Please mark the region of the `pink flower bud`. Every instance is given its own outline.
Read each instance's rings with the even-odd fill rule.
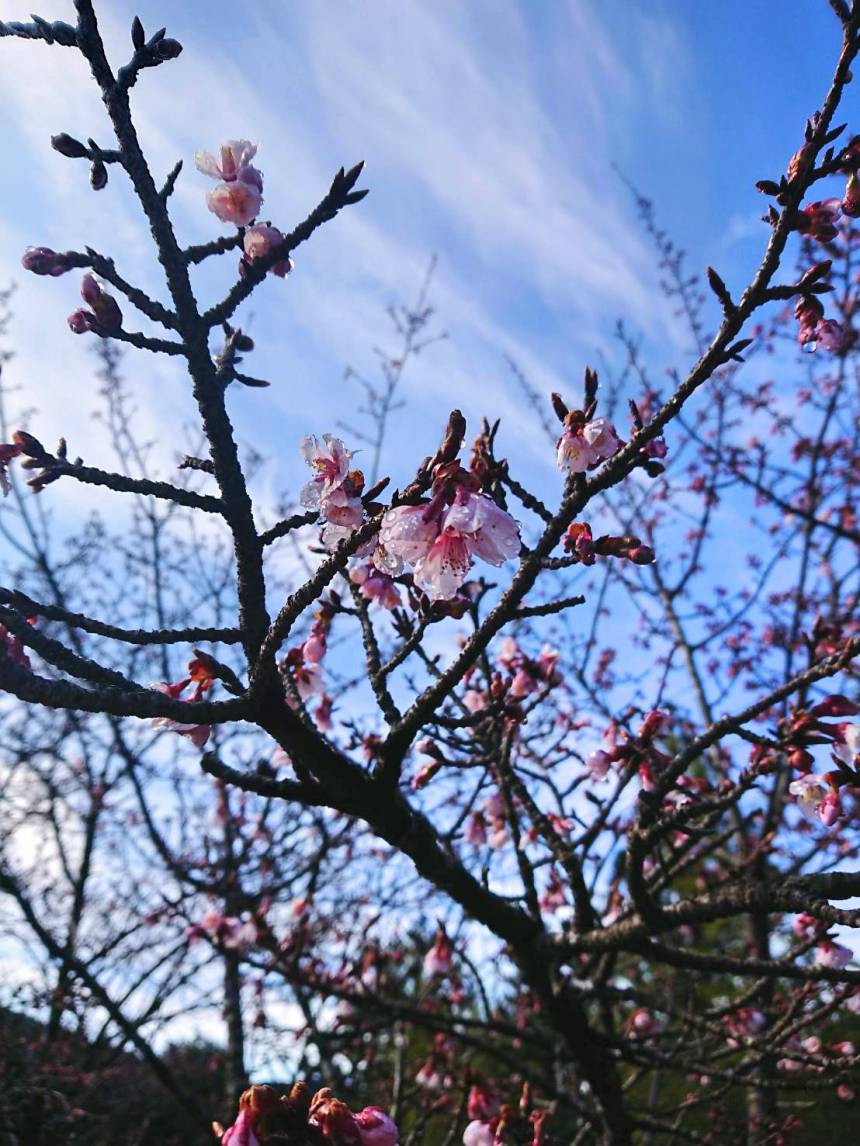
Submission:
[[[36,274],[57,277],[71,269],[66,260],[66,256],[58,253],[47,247],[29,247],[22,257],[21,262],[24,269]]]
[[[91,323],[94,317],[90,312],[83,308],[79,308],[68,317],[68,324],[73,333],[82,334],[92,329]]]
[[[90,273],[86,273],[83,278],[81,288],[81,296],[88,305],[93,306],[97,304],[102,296],[102,289],[96,278]]]
[[[317,633],[312,635],[304,642],[303,651],[305,660],[314,663],[318,663],[322,661],[325,655],[327,648],[326,636],[322,633]]]
[[[399,1132],[397,1126],[381,1107],[367,1107],[355,1116],[361,1143],[361,1146],[396,1146],[399,1141]]]
[[[480,1120],[474,1120],[466,1126],[463,1136],[463,1146],[494,1146],[495,1137],[494,1132],[489,1122]]]

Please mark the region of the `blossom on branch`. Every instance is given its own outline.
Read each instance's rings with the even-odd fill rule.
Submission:
[[[363,522],[364,510],[360,497],[364,484],[364,477],[360,470],[349,470],[349,463],[354,453],[346,448],[342,440],[329,434],[324,434],[321,442],[314,436],[305,436],[299,446],[305,461],[315,471],[315,476],[304,485],[300,493],[300,502],[305,508],[318,510],[327,523],[322,542],[331,550]]]
[[[575,413],[568,416],[566,428],[558,440],[557,447],[557,462],[560,470],[570,473],[584,473],[614,455],[621,445],[614,428],[607,418],[599,418],[586,422],[580,413],[578,419]]]
[[[488,496],[468,487],[469,474],[458,469],[452,477],[443,479],[441,487],[426,505],[396,507],[388,511],[383,519],[379,536],[385,551],[413,565],[415,583],[433,600],[453,598],[465,580],[475,556],[496,567],[515,557],[520,549],[519,527],[514,519]]]
[[[122,313],[115,299],[105,291],[93,274],[87,273],[82,280],[81,296],[91,309],[79,308],[68,317],[68,324],[73,333],[79,334],[91,331],[104,335],[115,334],[122,327]]]
[[[219,160],[207,151],[198,152],[195,161],[198,171],[221,182],[207,194],[207,206],[222,222],[244,227],[253,221],[259,211],[262,201],[262,175],[251,163],[258,147],[246,140],[233,140],[221,145]]]
[[[246,230],[243,240],[244,255],[240,263],[240,274],[244,273],[244,269],[257,259],[265,256],[285,240],[282,232],[273,226],[261,224],[256,224]],[[294,267],[292,258],[288,256],[271,266],[269,273],[279,277],[285,278]]]

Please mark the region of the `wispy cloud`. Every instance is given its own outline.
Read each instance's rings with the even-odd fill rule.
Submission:
[[[372,194],[297,253],[297,270],[290,282],[268,284],[250,307],[260,346],[253,368],[275,384],[266,394],[237,393],[234,405],[238,431],[264,449],[287,456],[278,479],[296,483],[296,437],[351,415],[356,393],[338,382],[345,362],[366,363],[371,347],[387,338],[386,303],[412,295],[432,250],[441,256],[434,297],[449,337],[412,375],[413,410],[401,422],[413,453],[429,448],[449,405],[459,403],[472,416],[498,412],[516,428],[511,449],[548,464],[540,431],[526,430],[502,356],[512,354],[542,389],[565,388],[608,339],[615,314],[671,342],[672,329],[652,287],[651,258],[610,166],[608,125],[636,100],[659,112],[668,76],[678,77],[679,35],[664,18],[631,14],[649,48],[644,55],[605,28],[600,7],[584,2],[538,9],[511,3],[341,2],[334,8],[304,0],[287,6],[267,0],[245,7],[241,24],[226,2],[176,8],[149,0],[136,6],[148,28],[167,18],[187,49],[179,61],[142,77],[134,93],[138,129],[156,168],[165,173],[179,156],[187,162],[173,202],[177,228],[192,242],[218,231],[203,205],[204,181],[193,171],[193,152],[229,136],[248,135],[261,141],[260,162],[267,176],[265,214],[287,227],[314,204],[338,164],[365,157]],[[130,195],[117,176],[99,196],[87,192],[84,168],[49,151],[48,136],[59,128],[108,142],[103,110],[82,61],[72,52],[4,41],[0,90],[7,112],[2,128],[4,151],[23,160],[0,233],[0,264],[5,278],[14,273],[22,245],[37,241],[60,247],[108,244],[125,272],[160,290],[157,272]],[[84,342],[66,333],[63,316],[76,304],[72,277],[56,281],[22,280],[18,301],[18,376],[25,385],[38,378],[36,398],[52,431],[86,434],[93,367]],[[169,427],[191,414],[187,385],[174,365],[138,355],[127,366],[140,392],[144,420],[170,444]],[[127,51],[132,5],[115,0],[101,9],[104,33],[117,60]],[[235,274],[234,255],[200,276],[201,297],[224,288]],[[41,8],[48,17],[69,17],[71,4],[58,0]],[[0,15],[13,15],[11,2],[0,0]]]

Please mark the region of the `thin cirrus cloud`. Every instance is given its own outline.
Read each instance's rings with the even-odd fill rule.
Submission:
[[[553,6],[395,2],[325,4],[263,0],[243,6],[241,23],[227,3],[172,5],[103,0],[100,21],[115,62],[128,52],[130,18],[137,11],[150,31],[164,21],[186,47],[179,60],[142,76],[133,92],[139,132],[159,173],[181,157],[186,165],[172,204],[179,232],[192,242],[222,230],[202,204],[207,182],[193,170],[193,152],[237,135],[257,138],[266,182],[265,215],[287,230],[315,204],[337,166],[364,156],[372,195],[296,252],[296,274],[286,283],[268,283],[247,310],[259,345],[251,370],[274,382],[265,394],[238,392],[233,402],[239,435],[283,459],[268,470],[267,491],[300,481],[295,443],[301,434],[353,418],[357,392],[339,381],[345,363],[372,370],[372,346],[390,342],[385,305],[413,297],[432,251],[440,257],[432,296],[449,339],[417,362],[400,431],[420,453],[431,447],[449,404],[459,403],[470,417],[497,413],[518,430],[511,447],[527,463],[551,464],[539,426],[526,427],[503,356],[517,359],[540,390],[572,387],[570,375],[607,346],[616,314],[673,343],[673,326],[654,293],[652,259],[610,162],[622,148],[625,117],[665,102],[667,86],[682,83],[682,36],[671,21],[631,9],[626,35],[609,35],[597,5],[584,2]],[[34,378],[47,433],[92,434],[84,419],[96,398],[87,339],[69,335],[63,317],[77,304],[75,281],[22,279],[17,264],[22,246],[38,241],[61,248],[109,244],[123,272],[160,293],[159,275],[130,195],[116,174],[105,193],[89,193],[82,164],[60,159],[48,146],[49,135],[60,129],[109,142],[102,108],[82,62],[74,52],[6,40],[2,44],[3,152],[24,158],[0,228],[0,274],[18,279],[15,379],[27,388]],[[165,438],[165,465],[172,456],[164,422],[191,416],[188,386],[174,365],[134,353],[125,364],[138,392],[144,434]],[[232,254],[200,277],[199,295],[206,298],[227,287],[236,272]],[[40,7],[46,18],[70,18],[71,3],[55,0]],[[393,442],[390,466],[409,466]],[[0,0],[0,18],[22,15]]]

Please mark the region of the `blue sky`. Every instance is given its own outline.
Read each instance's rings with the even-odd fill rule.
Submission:
[[[163,25],[186,46],[179,60],[142,76],[133,93],[136,121],[154,170],[164,175],[180,157],[186,165],[172,203],[181,239],[195,243],[226,232],[204,206],[209,182],[194,170],[193,153],[232,137],[256,139],[266,183],[265,216],[287,231],[315,205],[338,167],[364,158],[370,196],[299,249],[289,281],[268,281],[242,315],[259,343],[246,368],[272,381],[269,391],[233,390],[230,406],[240,437],[270,456],[257,485],[263,503],[305,482],[298,441],[354,419],[359,393],[342,375],[346,364],[372,374],[375,345],[391,345],[386,305],[413,298],[433,253],[439,260],[432,296],[448,338],[419,359],[406,381],[409,407],[396,417],[384,467],[401,484],[435,445],[450,406],[460,405],[473,423],[481,414],[502,415],[501,450],[549,496],[562,485],[540,426],[523,410],[504,355],[514,357],[537,389],[578,395],[584,365],[613,352],[612,331],[618,317],[643,334],[653,373],[691,363],[689,337],[659,295],[653,255],[614,163],[654,200],[661,220],[688,251],[691,270],[713,264],[736,293],[757,263],[767,237],[756,179],[777,176],[802,140],[804,118],[821,103],[838,50],[839,28],[823,0],[304,0],[100,0],[98,9],[114,65],[130,52],[129,26],[137,12],[150,32]],[[21,405],[39,408],[29,424],[50,446],[61,433],[92,464],[110,465],[109,447],[89,418],[98,401],[91,339],[70,334],[64,317],[79,304],[77,274],[51,281],[23,274],[18,259],[28,243],[79,249],[88,243],[116,258],[119,272],[161,294],[160,277],[133,201],[118,174],[100,195],[88,189],[86,165],[59,158],[48,142],[60,130],[110,146],[104,112],[82,60],[70,51],[6,40],[0,42],[0,147],[6,160],[0,217],[0,285],[17,280],[15,350],[7,380],[21,389]],[[182,426],[193,417],[188,380],[175,363],[135,353],[126,358],[145,436],[157,439],[165,473],[186,444]],[[82,507],[97,507],[119,525],[129,503],[64,481],[44,493],[74,523]],[[212,301],[234,281],[236,259],[231,254],[198,278],[200,301]],[[36,0],[0,0],[0,19],[24,18]],[[71,18],[71,0],[43,0],[37,11],[47,18]],[[850,88],[845,112],[857,111]]]
[[[685,0],[573,0],[569,2],[249,0],[245,3],[102,0],[98,8],[114,63],[126,56],[131,16],[137,11],[150,32],[163,23],[186,45],[180,60],[142,76],[134,92],[138,128],[158,172],[186,159],[173,207],[178,232],[191,242],[225,231],[203,205],[208,182],[192,168],[194,151],[234,136],[256,139],[266,182],[265,216],[287,230],[313,207],[338,165],[365,158],[371,195],[300,250],[289,282],[269,281],[244,314],[260,344],[247,369],[273,381],[269,392],[238,391],[231,400],[239,433],[271,455],[261,493],[301,482],[297,439],[352,417],[357,391],[341,380],[344,365],[373,370],[372,346],[390,342],[385,305],[414,295],[431,254],[440,258],[433,296],[449,338],[420,361],[410,383],[410,409],[398,417],[387,460],[398,481],[434,443],[448,406],[460,404],[472,419],[485,412],[503,416],[503,448],[541,482],[554,479],[540,428],[523,417],[503,355],[515,358],[539,390],[578,388],[583,366],[609,347],[616,317],[644,332],[654,370],[688,363],[688,340],[659,297],[651,255],[613,162],[655,200],[661,219],[689,251],[692,269],[714,263],[730,284],[740,288],[766,237],[755,179],[777,175],[801,138],[803,119],[821,101],[838,47],[839,27],[824,0],[792,0],[779,4],[726,0],[717,5]],[[116,257],[121,272],[161,290],[145,232],[118,175],[100,195],[88,191],[85,167],[50,151],[49,135],[60,129],[110,145],[103,112],[81,60],[73,52],[6,40],[2,44],[0,140],[8,162],[0,236],[0,280],[18,279],[15,381],[40,412],[31,425],[50,442],[62,431],[95,464],[104,454],[87,418],[95,397],[87,338],[69,334],[63,318],[77,305],[77,275],[51,281],[22,275],[17,260],[28,242],[79,248],[87,242]],[[137,354],[126,363],[140,400],[144,429],[161,437],[166,465],[182,444],[180,426],[191,414],[187,381],[172,363]],[[225,289],[236,271],[232,254],[200,278],[201,299]],[[70,17],[70,0],[45,0],[40,15]],[[16,0],[0,0],[0,18],[26,17]],[[80,497],[60,485],[57,498]]]

